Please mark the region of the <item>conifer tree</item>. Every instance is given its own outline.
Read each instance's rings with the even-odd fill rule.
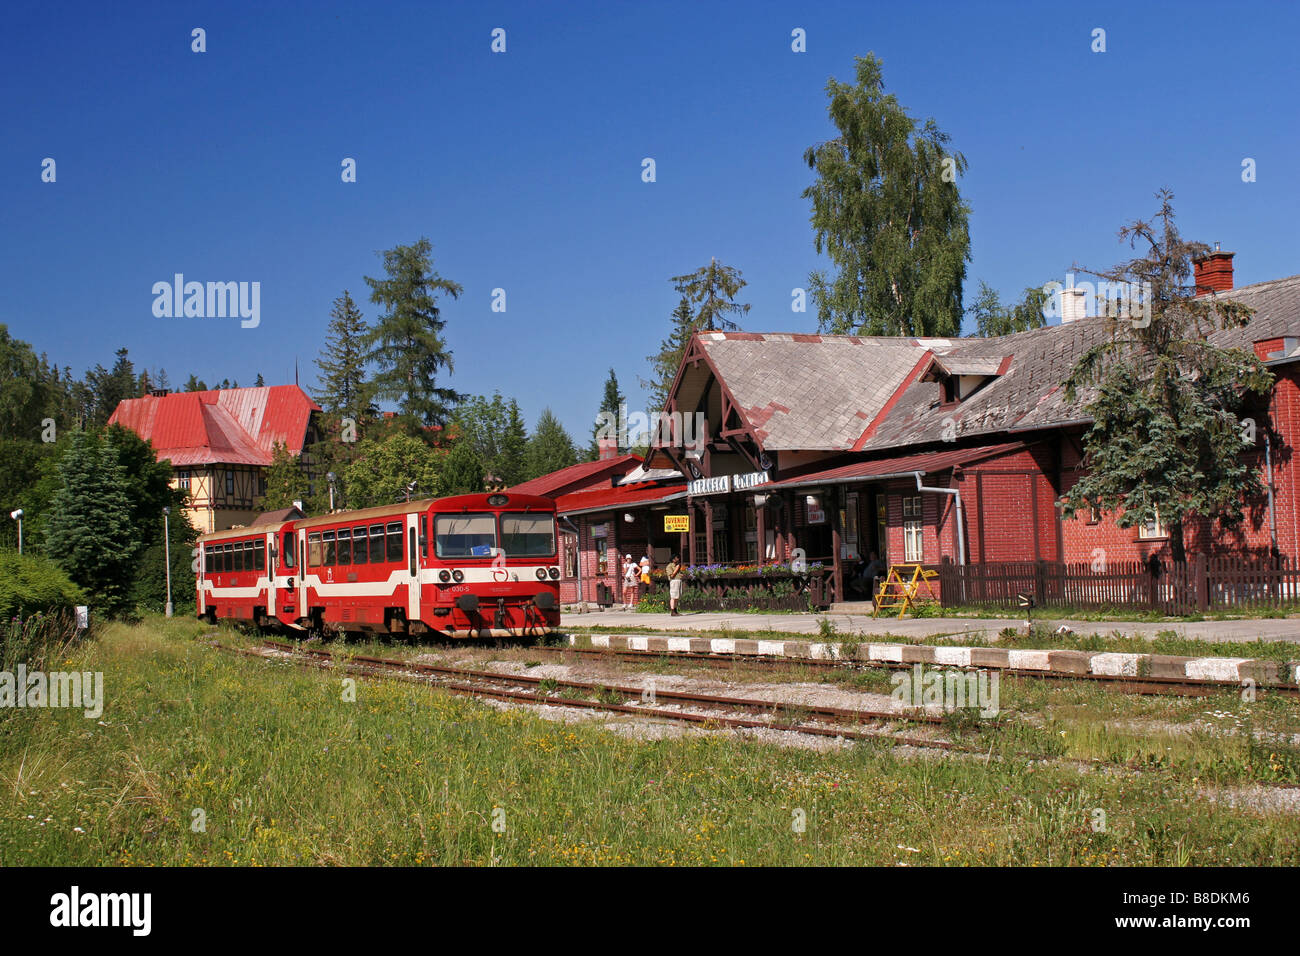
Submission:
[[[316,361],[320,386],[314,395],[326,414],[350,418],[359,423],[372,415],[366,385],[366,338],[370,331],[349,292],[345,289],[343,294],[334,300],[325,346]]]

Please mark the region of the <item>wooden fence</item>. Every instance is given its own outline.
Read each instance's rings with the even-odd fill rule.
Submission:
[[[1221,610],[1277,608],[1300,603],[1300,565],[1287,558],[1258,559],[1233,557],[1209,558],[1198,553],[1184,562],[1113,562],[1098,568],[1092,562],[1008,562],[937,566],[942,606],[1017,607],[1020,595],[1031,596],[1036,607],[1135,607],[1175,615]]]

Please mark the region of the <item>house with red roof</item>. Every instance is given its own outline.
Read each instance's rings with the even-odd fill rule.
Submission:
[[[319,437],[315,416],[322,410],[298,385],[284,385],[173,393],[162,391],[120,403],[108,422],[128,428],[153,445],[159,461],[169,461],[174,473],[173,485],[188,491],[191,499],[185,514],[201,534],[250,524],[259,512],[254,503],[266,490],[265,472],[271,463],[276,445],[284,445],[290,454],[298,456]]]

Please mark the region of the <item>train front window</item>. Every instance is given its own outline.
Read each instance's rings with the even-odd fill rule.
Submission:
[[[438,515],[435,520],[435,555],[440,558],[491,557],[496,544],[496,523],[493,514],[463,514],[459,515]]]
[[[556,554],[554,518],[549,514],[514,513],[501,515],[501,547],[509,557],[549,556]]]
[[[285,532],[281,554],[281,563],[286,568],[292,568],[295,566],[294,553],[293,532]]]

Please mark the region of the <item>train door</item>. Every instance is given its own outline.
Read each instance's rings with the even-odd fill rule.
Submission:
[[[305,619],[309,614],[307,576],[310,570],[307,564],[307,533],[305,529],[296,531],[297,544],[298,592],[298,616]]]
[[[266,592],[266,616],[270,618],[276,618],[275,557],[275,532],[269,532],[263,535],[263,540],[260,545],[265,551],[265,570],[264,585]]]
[[[419,551],[421,534],[419,524],[422,515],[418,512],[405,515],[405,532],[407,540],[407,572],[408,576],[407,607],[407,624],[421,620],[421,591]]]
[[[197,616],[204,616],[206,612],[206,591],[205,584],[207,547],[203,541],[199,541],[197,549],[197,563],[198,569],[197,576]]]

